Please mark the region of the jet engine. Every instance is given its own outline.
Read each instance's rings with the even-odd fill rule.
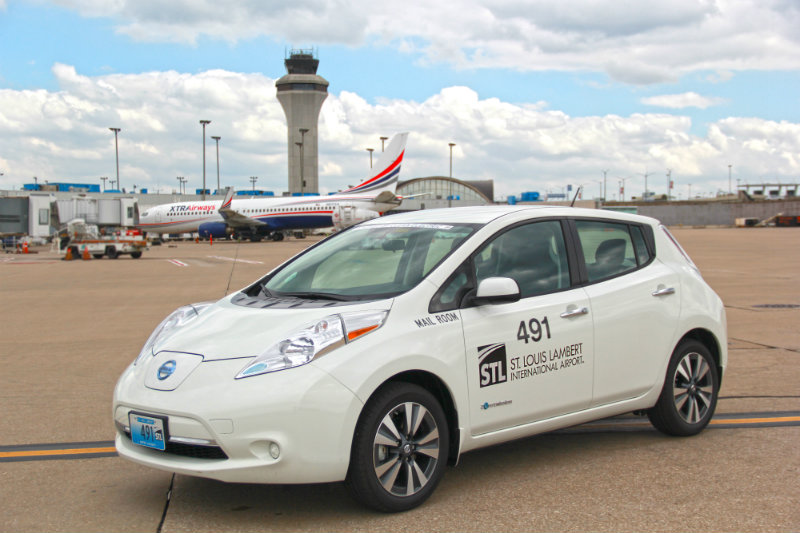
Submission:
[[[339,204],[333,209],[332,216],[333,227],[337,230],[342,230],[355,224],[378,217],[380,213],[367,209],[359,208],[353,205]]]
[[[228,228],[225,222],[207,222],[199,225],[198,230],[200,237],[206,239],[211,237],[218,239],[228,238],[229,234]]]

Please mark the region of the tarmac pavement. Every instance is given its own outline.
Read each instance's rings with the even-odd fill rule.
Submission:
[[[247,284],[318,239],[257,243],[182,243],[153,247],[142,257],[63,262],[45,247],[30,255],[0,255],[0,527],[0,531],[617,531],[795,531],[800,529],[800,360],[800,228],[711,228],[672,230],[726,304],[729,329],[729,362],[713,424],[694,438],[666,438],[640,419],[630,416],[533,437],[465,454],[457,467],[450,468],[429,502],[407,513],[387,515],[367,511],[349,498],[342,484],[283,486],[232,484],[159,472],[126,461],[107,451],[114,434],[110,405],[114,384],[156,325],[173,309],[187,303],[216,299]],[[46,447],[61,449],[89,447],[99,452],[18,456],[22,453],[49,454]],[[794,305],[799,307],[762,307],[758,305]]]

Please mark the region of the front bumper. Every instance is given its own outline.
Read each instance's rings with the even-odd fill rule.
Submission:
[[[340,481],[344,479],[348,468],[353,432],[363,405],[353,393],[325,372],[310,364],[295,368],[237,380],[233,377],[245,366],[246,359],[201,362],[175,391],[160,391],[147,388],[144,383],[146,373],[156,371],[144,361],[127,369],[118,382],[114,393],[113,414],[117,429],[116,446],[120,456],[157,469],[232,482],[265,483],[310,483]],[[167,444],[167,452],[153,450],[133,443],[126,431],[129,410],[168,417],[168,434],[172,441]],[[278,445],[279,455],[275,457],[273,443]]]

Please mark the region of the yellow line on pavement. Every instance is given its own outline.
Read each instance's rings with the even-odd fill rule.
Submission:
[[[99,447],[95,448],[82,448],[51,450],[34,450],[7,452],[0,452],[0,458],[26,457],[41,456],[68,455],[88,454],[109,453],[117,452],[116,451],[115,447]]]
[[[800,422],[800,416],[789,416],[785,417],[752,418],[730,419],[712,419],[709,424],[712,425],[739,424],[752,424],[765,423],[788,422]]]

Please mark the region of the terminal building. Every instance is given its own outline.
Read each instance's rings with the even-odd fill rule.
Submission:
[[[413,198],[405,199],[399,207],[394,210],[399,212],[403,211],[464,206],[476,206],[493,204],[494,190],[494,180],[465,181],[454,178],[442,176],[432,176],[430,177],[422,177],[398,182],[396,192],[397,196],[414,196]]]

